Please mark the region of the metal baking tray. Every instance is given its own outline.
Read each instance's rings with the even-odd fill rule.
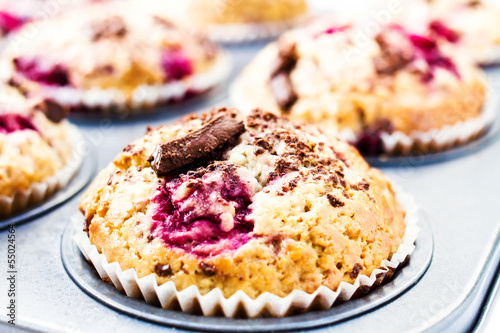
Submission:
[[[351,318],[343,317],[338,321],[328,318],[348,309],[350,302],[328,311],[313,313],[309,319],[322,322],[310,329],[293,324],[297,318],[291,317],[282,321],[291,323],[285,329],[312,332],[328,332],[334,329],[340,332],[366,331],[403,332],[408,331],[425,332],[456,332],[472,330],[481,314],[500,261],[500,208],[498,204],[500,179],[500,143],[497,130],[484,144],[469,146],[466,154],[445,156],[439,163],[425,163],[425,159],[407,160],[382,166],[384,173],[414,196],[420,208],[419,215],[424,224],[428,224],[434,238],[434,251],[429,268],[414,286],[385,303],[356,313]],[[124,332],[178,332],[184,329],[169,327],[151,322],[117,307],[128,307],[133,300],[122,298],[114,289],[102,290],[101,298],[113,299],[117,306],[108,306],[82,290],[65,271],[61,255],[61,246],[67,243],[61,238],[70,222],[70,218],[77,210],[79,195],[64,204],[28,222],[16,226],[17,269],[18,273],[16,302],[18,309],[15,329],[54,332],[114,332],[118,328]],[[76,121],[90,142],[97,147],[98,169],[104,168],[127,143],[143,135],[148,124],[154,127],[174,120],[186,113],[215,105],[228,105],[225,94],[221,93],[215,98],[194,103],[180,104],[174,109],[129,119],[81,120]],[[234,57],[233,79],[264,44],[225,47]],[[7,230],[0,232],[0,265],[6,268]],[[500,88],[500,69],[488,68],[488,74],[496,95]],[[12,331],[14,327],[6,325],[6,316],[0,316],[0,331]],[[412,267],[411,261],[391,283],[397,284],[402,281],[406,269]],[[204,319],[178,315],[179,320],[202,323]],[[370,294],[353,302],[363,303],[372,301],[378,294]],[[237,327],[219,319],[220,324],[229,332]],[[7,293],[0,289],[0,304],[7,304]],[[391,287],[390,283],[377,290],[383,293]],[[0,281],[5,281],[6,269],[2,269]],[[88,265],[89,270],[82,274],[81,280],[94,269]],[[196,330],[203,326],[183,326]],[[248,321],[243,321],[242,327],[248,326]]]

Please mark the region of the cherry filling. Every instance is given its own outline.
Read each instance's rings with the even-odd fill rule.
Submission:
[[[247,242],[250,238],[249,234],[253,231],[254,223],[247,218],[250,213],[251,195],[250,185],[242,180],[237,174],[234,168],[215,168],[210,169],[212,165],[207,168],[201,168],[196,172],[178,175],[167,178],[159,193],[152,201],[158,207],[152,217],[153,221],[152,234],[162,239],[166,244],[203,257],[216,255],[226,251],[234,250]]]
[[[384,146],[383,141],[381,137],[382,133],[391,133],[394,131],[394,127],[391,122],[387,119],[379,119],[359,133],[354,144],[359,151],[363,156],[376,156],[382,154],[384,151]]]
[[[459,34],[455,31],[449,28],[439,21],[432,21],[429,25],[429,30],[437,35],[437,36],[445,38],[448,42],[454,43],[458,42],[459,38],[460,38]]]
[[[323,31],[315,35],[314,38],[318,38],[320,36],[324,34],[332,34],[346,30],[346,29],[350,27],[347,25],[343,26],[334,26],[330,27]]]
[[[446,57],[442,55],[438,47],[436,42],[426,37],[415,35],[409,35],[409,39],[417,50],[420,55],[424,58],[428,65],[429,69],[424,75],[422,79],[426,82],[431,81],[434,77],[433,71],[436,67],[440,67],[453,73],[456,77],[460,79],[460,75],[455,65],[450,58]]]
[[[161,65],[167,77],[167,80],[179,80],[187,76],[192,74],[192,65],[190,61],[184,54],[183,50],[165,50],[161,55]]]
[[[39,63],[35,60],[29,60],[21,58],[14,58],[14,64],[16,71],[24,76],[30,80],[41,83],[46,85],[57,86],[66,86],[70,84],[67,71],[64,67],[60,65],[56,65],[51,67],[46,68],[42,68]]]
[[[17,131],[26,130],[30,130],[37,131],[37,129],[33,123],[30,119],[24,116],[17,114],[12,114],[6,113],[8,114],[0,114],[0,133],[4,134],[8,134]]]
[[[5,35],[14,31],[18,29],[24,24],[24,20],[16,16],[6,12],[2,11],[0,11],[0,31]]]

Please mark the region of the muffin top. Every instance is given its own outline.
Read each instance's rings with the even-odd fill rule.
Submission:
[[[66,114],[65,110],[57,104],[50,101],[29,101],[14,88],[3,87],[0,92],[0,195],[12,197],[19,191],[27,190],[33,183],[39,182],[63,168],[70,157],[73,149],[70,144],[70,134],[68,130],[68,125],[64,118]]]
[[[417,31],[411,31],[404,27],[394,24],[381,27],[373,37],[359,26],[326,18],[316,20],[303,27],[284,34],[278,41],[267,46],[242,73],[233,98],[237,104],[250,106],[263,105],[274,112],[283,113],[292,118],[318,124],[322,127],[337,131],[347,129],[355,133],[373,130],[379,130],[387,132],[398,131],[408,134],[414,131],[429,131],[476,116],[480,113],[485,93],[482,74],[467,56],[457,51],[455,44],[436,43],[436,32],[425,27]]]
[[[6,53],[1,57],[2,79],[22,86],[29,91],[36,91],[48,88],[73,88],[82,90],[99,89],[117,89],[129,95],[140,85],[161,85],[167,83],[180,81],[194,74],[205,72],[211,67],[219,51],[217,47],[203,37],[179,30],[175,25],[158,14],[149,6],[142,5],[135,1],[113,1],[90,5],[54,17],[39,27],[35,21],[13,34]],[[37,31],[33,36],[31,29]]]
[[[50,0],[0,0],[0,36],[5,36],[15,31],[28,22],[32,20],[43,20],[56,15],[71,8],[88,4],[107,1],[111,0],[82,0],[60,1],[54,2]]]
[[[307,9],[306,1],[302,0],[276,0],[272,1],[264,0],[220,0],[216,1],[206,0],[185,0],[181,2],[173,0],[167,0],[169,6],[171,6],[171,10],[182,19],[188,19],[190,24],[200,27],[212,25],[266,23],[264,22],[283,21],[293,19],[303,15]]]
[[[458,1],[439,0],[441,1],[433,1],[429,3],[432,20],[430,24],[439,28],[443,26],[447,28],[448,32],[441,28],[440,30],[446,32],[442,37],[449,41],[463,44],[467,52],[478,62],[498,62],[500,59],[500,5],[481,1],[464,0]]]
[[[195,284],[203,294],[219,287],[226,297],[240,289],[253,298],[267,291],[283,297],[295,289],[313,293],[321,284],[335,290],[341,281],[353,282],[359,274],[369,274],[398,249],[404,230],[404,213],[396,200],[389,181],[377,170],[370,167],[350,144],[326,136],[314,127],[292,123],[274,114],[256,110],[246,117],[234,110],[216,109],[201,115],[191,115],[172,125],[149,129],[144,137],[131,143],[97,177],[81,199],[80,208],[84,215],[90,240],[110,262],[117,261],[123,270],[134,268],[140,277],[154,273],[159,284],[172,280],[179,290]]]

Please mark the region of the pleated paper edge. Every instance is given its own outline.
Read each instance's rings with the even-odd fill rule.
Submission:
[[[184,99],[191,92],[197,95],[200,95],[222,83],[228,78],[232,68],[232,58],[224,50],[219,50],[216,60],[209,70],[203,73],[195,74],[182,80],[168,83],[156,86],[148,85],[142,85],[135,88],[131,95],[132,97],[128,100],[124,92],[114,88],[105,89],[95,88],[86,90],[64,87],[53,88],[47,87],[41,90],[43,96],[50,98],[65,106],[88,109],[95,109],[100,110],[103,114],[113,108],[130,108],[131,113],[137,114],[143,112],[142,108],[148,109],[174,101]]]
[[[383,154],[390,156],[406,156],[415,152],[424,153],[447,150],[457,146],[463,145],[472,141],[481,135],[494,120],[497,114],[495,106],[499,98],[492,93],[487,96],[480,115],[476,117],[450,125],[446,125],[439,129],[435,129],[424,132],[415,131],[408,135],[400,131],[396,131],[392,133],[382,133],[381,137],[383,145]],[[230,99],[234,106],[246,114],[254,108],[245,96],[240,79],[237,79],[230,88]],[[353,143],[356,141],[356,135],[351,129],[343,129],[335,134],[337,138]]]
[[[181,291],[177,291],[175,284],[171,281],[158,286],[154,274],[139,278],[134,268],[122,271],[118,262],[108,263],[104,255],[99,253],[95,245],[91,244],[88,235],[82,230],[83,222],[83,217],[79,212],[72,217],[72,222],[77,229],[73,239],[87,260],[92,263],[102,279],[109,279],[119,291],[123,292],[130,297],[144,299],[147,303],[159,305],[166,309],[177,303],[183,312],[192,313],[199,308],[205,316],[217,315],[222,309],[222,313],[225,317],[232,318],[240,314],[242,308],[247,318],[256,318],[264,313],[274,317],[283,317],[296,308],[306,312],[313,306],[328,310],[337,301],[346,301],[366,293],[371,289],[389,279],[399,266],[407,261],[414,249],[419,230],[417,213],[418,209],[413,197],[408,194],[398,187],[394,186],[397,200],[406,212],[405,221],[405,231],[400,245],[390,260],[383,260],[379,269],[374,269],[370,276],[359,275],[353,284],[342,281],[335,292],[324,286],[320,286],[314,293],[310,294],[296,289],[286,297],[282,297],[266,292],[253,300],[241,290],[226,299],[220,289],[216,288],[204,295],[200,293],[197,287],[193,285]]]
[[[39,182],[32,183],[28,189],[22,191],[18,191],[12,196],[0,196],[0,216],[8,218],[12,214],[24,211],[30,207],[40,204],[61,189],[65,188],[69,183],[79,169],[83,160],[83,156],[77,152],[76,148],[79,143],[83,141],[83,137],[76,127],[69,123],[65,123],[68,138],[69,137],[73,148],[73,152],[65,166],[54,174],[45,178]]]

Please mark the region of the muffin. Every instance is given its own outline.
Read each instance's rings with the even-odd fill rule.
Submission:
[[[66,114],[65,110],[53,102],[48,100],[42,102],[28,101],[13,88],[3,87],[0,91],[0,148],[1,152],[0,159],[0,216],[5,216],[23,209],[30,204],[38,203],[52,192],[59,186],[57,181],[49,178],[54,177],[66,167],[72,156],[73,148],[71,144],[74,133],[64,118]]]
[[[435,13],[434,18],[431,24],[438,29],[437,32],[444,31],[443,37],[449,40],[451,35],[454,42],[458,42],[463,44],[465,48],[477,62],[482,64],[497,63],[500,61],[500,5],[477,0],[445,1],[431,1],[431,10]],[[443,26],[449,29],[440,28]]]
[[[481,116],[485,93],[484,75],[465,54],[458,52],[453,44],[444,45],[437,43],[430,31],[414,32],[395,24],[384,26],[372,39],[356,26],[320,19],[300,28],[286,33],[259,53],[243,72],[232,89],[232,98],[236,106],[248,110],[259,105],[278,114],[283,114],[292,119],[317,124],[331,133],[337,133],[357,146],[363,154],[374,155],[384,153],[407,153],[418,148],[422,153],[435,148],[419,144],[415,140],[424,134],[460,124]],[[383,140],[383,136],[397,135],[405,138],[407,149],[403,151],[391,151]]]
[[[129,108],[133,110],[161,105],[204,92],[223,80],[229,69],[227,56],[214,44],[203,37],[179,29],[169,21],[156,14],[146,6],[142,6],[135,1],[129,2],[112,1],[88,6],[54,17],[41,27],[28,25],[13,34],[7,49],[0,57],[1,79],[32,96],[41,96],[52,99],[76,111],[109,111],[113,109]],[[27,41],[22,37],[36,27],[36,33]]]
[[[187,23],[187,27],[199,31],[207,31],[212,39],[225,42],[235,42],[272,37],[303,20],[307,11],[306,1],[302,0],[220,0],[214,1],[204,0],[166,1],[160,0],[160,2],[166,2],[165,9],[173,19],[177,19],[181,23]]]
[[[342,282],[353,283],[359,275],[369,275],[397,251],[405,231],[405,212],[397,201],[390,183],[380,171],[369,166],[351,145],[325,135],[314,127],[293,123],[272,113],[255,110],[248,116],[224,108],[197,115],[190,115],[176,123],[148,130],[145,136],[129,144],[97,177],[83,195],[79,207],[84,216],[85,229],[91,242],[109,263],[117,262],[123,271],[133,268],[139,279],[152,274],[158,284],[174,283],[178,291],[194,285],[203,296],[217,287],[226,298],[240,290],[253,299],[266,292],[285,297],[296,289],[313,294],[321,285],[335,291]]]
[[[39,0],[0,0],[0,37],[4,37],[15,31],[28,22],[35,20],[43,20],[56,15],[70,8],[87,4],[107,1],[105,0],[81,0],[61,1]]]

